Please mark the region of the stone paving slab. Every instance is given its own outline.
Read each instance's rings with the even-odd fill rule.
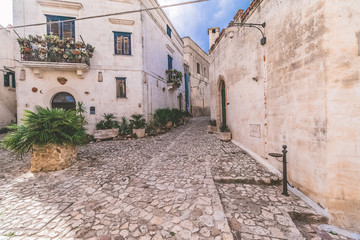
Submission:
[[[279,184],[279,177],[271,173],[239,148],[231,143],[221,143],[215,134],[208,134],[205,130],[208,119],[204,118],[191,119],[189,124],[180,127],[164,135],[137,140],[96,142],[79,148],[77,163],[65,170],[47,173],[30,173],[29,157],[18,159],[7,151],[0,148],[0,239],[28,240],[51,239],[89,239],[93,240],[152,239],[219,239],[346,239],[337,236],[330,238],[327,233],[317,231],[317,223],[302,221],[305,217],[313,220],[313,212],[305,203],[295,197],[283,198]]]

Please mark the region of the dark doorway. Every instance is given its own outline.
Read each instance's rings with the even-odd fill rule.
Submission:
[[[64,92],[60,92],[55,95],[52,100],[52,108],[62,108],[66,110],[76,110],[76,103],[75,99],[71,94]]]
[[[225,83],[226,82],[222,81],[221,86],[221,98],[222,114],[222,124],[225,125],[226,125],[226,96]]]

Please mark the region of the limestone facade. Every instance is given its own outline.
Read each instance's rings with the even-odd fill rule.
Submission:
[[[289,182],[331,213],[330,223],[355,231],[360,231],[360,124],[360,79],[359,75],[360,53],[360,6],[356,0],[343,1],[339,0],[329,1],[324,0],[306,1],[255,0],[245,13],[237,14],[234,22],[259,23],[267,22],[263,30],[267,39],[265,46],[260,44],[261,34],[257,29],[245,27],[230,27],[223,31],[210,50],[210,71],[211,93],[211,117],[221,122],[225,120],[231,129],[233,141],[266,160],[281,171],[283,165],[267,154],[281,151],[284,144],[288,146],[288,176]]]
[[[210,107],[209,103],[210,97],[209,72],[209,68],[210,64],[208,55],[189,37],[186,37],[182,39],[184,43],[184,60],[185,64],[189,67],[188,83],[190,108],[189,111],[193,116],[210,116]]]
[[[26,73],[26,79],[18,82],[17,94],[18,102],[18,117],[22,117],[25,109],[33,110],[36,105],[50,108],[55,95],[61,92],[65,92],[73,96],[76,102],[83,102],[87,108],[88,133],[93,134],[96,122],[101,121],[103,113],[112,113],[120,120],[123,115],[128,118],[133,114],[144,114],[146,119],[151,119],[153,112],[159,108],[184,108],[185,102],[184,83],[178,88],[168,87],[166,71],[169,67],[168,60],[172,58],[172,68],[184,72],[183,59],[183,42],[163,11],[159,10],[141,11],[125,14],[79,21],[75,21],[75,39],[93,45],[95,49],[93,57],[90,61],[90,68],[84,64],[78,64],[44,63],[31,63],[23,61],[16,65],[16,76],[23,68]],[[50,0],[14,0],[14,26],[46,22],[46,15],[79,18],[104,14],[158,7],[157,0],[107,0],[103,1],[89,0],[70,1]],[[115,33],[130,33],[130,55],[123,55],[115,53]],[[47,26],[41,26],[16,29],[21,37],[32,35],[42,35],[47,33]],[[126,87],[126,96],[117,97],[117,78],[125,79]],[[57,77],[65,77],[68,81],[63,85],[57,81]],[[14,53],[20,58],[18,45]],[[172,36],[168,35],[169,28]]]
[[[10,123],[16,121],[16,81],[14,84],[12,77],[14,76],[10,73],[15,70],[15,65],[13,53],[13,49],[15,41],[12,35],[13,33],[9,30],[5,28],[0,25],[0,41],[3,47],[0,48],[0,84],[0,129],[4,128]]]

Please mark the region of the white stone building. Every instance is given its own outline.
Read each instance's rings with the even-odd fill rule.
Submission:
[[[329,212],[331,216],[329,222],[354,231],[360,231],[360,79],[359,71],[360,59],[360,6],[357,0],[340,1],[316,0],[312,1],[302,0],[292,1],[254,0],[246,12],[239,11],[233,20],[237,23],[260,24],[266,22],[265,28],[258,26],[267,38],[266,44],[261,45],[260,41],[263,37],[260,31],[251,27],[229,27],[221,32],[220,36],[216,30],[210,32],[210,39],[212,46],[210,50],[210,70],[211,92],[211,117],[228,124],[232,132],[234,141],[256,157],[282,170],[282,164],[267,154],[282,151],[282,145],[287,145],[288,181]]]
[[[185,109],[185,87],[183,82],[178,89],[167,83],[166,69],[176,69],[183,72],[183,42],[167,17],[161,9],[154,10],[138,11],[126,14],[83,20],[79,19],[86,17],[128,11],[152,8],[160,6],[156,0],[106,0],[102,1],[92,0],[63,1],[59,0],[14,0],[14,26],[18,26],[59,20],[68,21],[39,26],[15,29],[22,38],[31,35],[41,35],[53,32],[61,38],[74,37],[76,41],[82,41],[95,47],[94,56],[90,60],[90,66],[85,63],[72,63],[33,61],[22,61],[16,65],[16,76],[25,71],[25,77],[22,81],[17,78],[18,117],[21,118],[25,109],[33,110],[36,105],[47,107],[58,106],[73,107],[75,102],[83,102],[87,108],[88,132],[93,133],[96,124],[104,113],[112,113],[119,118],[123,116],[128,117],[135,113],[144,114],[147,119],[151,118],[151,114],[158,108],[180,108]],[[20,57],[18,46],[14,52]],[[60,83],[59,77],[67,80]]]
[[[189,37],[183,37],[184,47],[184,62],[189,68],[187,73],[189,73],[185,75],[185,80],[189,84],[185,84],[188,88],[186,97],[188,98],[187,102],[189,106],[189,111],[194,117],[199,116],[210,116],[210,86],[208,78],[209,78],[209,68],[210,64],[208,55]]]
[[[16,121],[16,84],[14,71],[15,69],[15,63],[13,53],[14,44],[15,42],[12,31],[5,28],[0,25],[0,42],[2,47],[0,47],[0,82],[1,80],[0,87],[0,129],[4,128],[10,123]]]

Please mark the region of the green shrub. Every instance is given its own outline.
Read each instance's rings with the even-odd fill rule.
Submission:
[[[129,124],[125,117],[122,117],[122,120],[119,126],[119,131],[120,135],[130,135],[132,133],[132,129],[131,124]]]
[[[212,126],[216,126],[216,120],[215,119],[211,119],[209,122],[210,125]]]
[[[17,154],[22,155],[30,151],[33,145],[43,146],[49,143],[60,145],[64,144],[77,145],[81,145],[86,143],[86,134],[81,117],[74,111],[54,108],[56,109],[43,108],[38,106],[36,108],[36,113],[25,109],[25,114],[22,120],[23,125],[18,126],[14,124],[9,127],[9,129],[14,131],[6,136],[2,142],[3,146]]]
[[[162,132],[161,131],[159,124],[153,120],[149,122],[146,126],[146,133],[150,136],[154,136]]]
[[[220,131],[223,132],[230,132],[230,130],[228,126],[229,125],[222,124],[220,127]]]
[[[161,126],[159,127],[164,127],[170,120],[171,122],[171,110],[167,108],[162,108],[164,109],[157,109],[154,114],[153,117],[154,121],[158,124]]]
[[[183,117],[184,117],[184,112],[178,109],[172,109],[171,112],[170,119],[173,123],[174,124],[178,125]]]
[[[131,115],[131,117],[133,119],[130,120],[131,126],[132,124],[133,129],[140,129],[145,128],[146,124],[146,120],[144,119],[144,115],[140,114],[135,114]]]
[[[104,120],[102,120],[96,124],[96,129],[99,130],[110,129],[114,128],[118,128],[119,126],[119,122],[114,119],[116,119],[114,115],[112,114],[103,114]]]

